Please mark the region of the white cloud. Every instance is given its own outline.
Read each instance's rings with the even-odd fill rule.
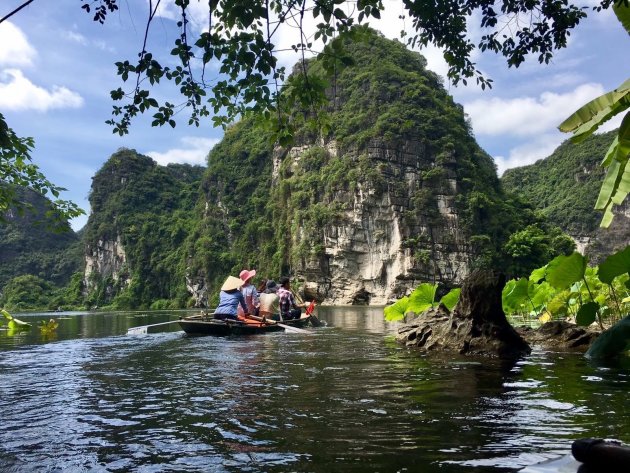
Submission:
[[[84,100],[79,94],[64,87],[57,86],[53,86],[51,90],[47,90],[34,84],[27,78],[23,75],[22,71],[15,69],[7,69],[0,72],[0,109],[17,111],[30,110],[34,110],[43,112],[50,109],[69,108],[78,108],[83,106]]]
[[[163,165],[171,163],[184,163],[194,165],[206,165],[206,158],[211,148],[221,140],[218,138],[183,137],[181,140],[183,147],[168,150],[165,152],[151,151],[144,153],[154,159],[158,164]]]
[[[494,158],[497,165],[498,174],[501,176],[506,169],[532,164],[538,160],[548,157],[562,142],[570,137],[557,132],[541,135],[529,140],[525,144],[512,148],[508,157],[496,156]]]
[[[32,65],[33,61],[37,54],[36,50],[31,46],[23,32],[17,27],[10,22],[6,21],[0,24],[0,58],[0,66],[28,66]]]
[[[71,31],[67,30],[63,32],[63,36],[67,39],[73,42],[83,45],[87,45],[89,43],[88,42],[87,38],[83,35],[75,31]]]
[[[544,92],[538,97],[519,97],[507,99],[498,98],[480,99],[464,104],[465,111],[470,116],[475,134],[492,136],[505,135],[525,137],[547,132],[555,128],[579,107],[606,92],[601,84],[590,83],[581,85],[572,91],[563,94],[548,92]]]

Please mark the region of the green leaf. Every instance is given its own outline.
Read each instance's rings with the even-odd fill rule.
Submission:
[[[547,265],[543,266],[543,267],[533,270],[530,275],[529,280],[534,283],[538,283],[543,279],[545,278],[545,274],[547,269]]]
[[[509,312],[515,312],[522,305],[528,303],[528,287],[529,281],[525,278],[521,278],[511,285],[509,292],[504,292],[502,296],[502,302],[505,307],[510,309]]]
[[[440,303],[447,307],[448,310],[450,311],[454,308],[458,301],[461,292],[461,288],[453,288],[445,295],[440,299]]]
[[[409,306],[406,312],[412,312],[419,314],[434,305],[435,294],[437,289],[437,284],[422,283],[409,295]]]
[[[601,96],[589,102],[576,111],[562,123],[557,127],[563,132],[572,132],[574,136],[572,140],[576,142],[593,133],[597,128],[615,115],[621,112],[630,106],[630,101],[625,100],[630,93],[630,78],[616,89]]]
[[[540,307],[546,304],[553,296],[556,291],[548,282],[544,281],[540,284],[534,284],[530,283],[529,293],[531,301],[538,310],[540,310]]]
[[[617,17],[627,32],[630,34],[630,5],[625,1],[618,1],[613,3],[613,10]]]
[[[598,276],[601,281],[607,284],[611,284],[615,277],[619,276],[625,273],[630,273],[630,246],[626,246],[628,247],[609,256],[599,265],[598,272]]]
[[[590,358],[607,358],[616,356],[622,354],[630,349],[630,317],[626,317],[602,333],[593,343],[585,355]]]
[[[548,265],[546,273],[546,279],[555,289],[566,289],[576,282],[583,278],[586,270],[587,259],[578,252],[575,252],[568,256],[561,255],[553,259]]]
[[[581,306],[576,316],[576,324],[582,326],[588,326],[592,324],[596,319],[597,312],[600,306],[597,302],[591,301]]]
[[[393,304],[384,308],[385,319],[389,321],[395,321],[404,319],[405,313],[407,312],[407,308],[409,304],[409,297],[403,297],[397,301]]]

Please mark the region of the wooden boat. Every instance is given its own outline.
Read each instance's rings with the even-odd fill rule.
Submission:
[[[241,335],[253,335],[287,330],[284,326],[298,328],[303,327],[309,323],[311,316],[310,314],[299,319],[291,320],[286,320],[279,323],[271,319],[257,320],[251,318],[234,320],[219,320],[215,319],[210,315],[206,316],[184,317],[178,321],[180,326],[185,333],[189,335],[209,335],[218,336]]]

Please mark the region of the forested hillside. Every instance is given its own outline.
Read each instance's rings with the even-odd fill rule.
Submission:
[[[38,193],[26,188],[16,188],[16,197],[26,205],[20,212],[13,208],[0,219],[0,305],[11,305],[7,297],[15,297],[13,286],[22,286],[25,291],[36,292],[32,288],[45,286],[44,291],[49,295],[42,299],[34,294],[27,295],[32,302],[23,307],[37,307],[42,303],[47,303],[50,295],[55,289],[69,284],[73,274],[81,271],[83,254],[80,236],[67,225],[61,224],[49,214],[51,208],[49,200]],[[24,302],[24,296],[19,296],[14,299]]]
[[[89,199],[92,211],[85,230],[85,249],[87,264],[84,284],[89,306],[102,306],[114,302],[119,307],[160,306],[162,300],[169,300],[180,306],[185,306],[188,296],[185,283],[186,263],[189,258],[183,245],[197,217],[193,212],[199,196],[199,184],[204,168],[199,166],[181,165],[158,166],[151,158],[139,154],[133,150],[123,149],[114,153],[94,177]]]
[[[329,100],[314,111],[309,101],[291,104],[288,116],[295,132],[292,140],[280,145],[271,142],[269,130],[277,125],[273,116],[248,116],[227,130],[222,141],[209,152],[207,168],[178,165],[161,166],[132,150],[122,149],[113,154],[94,177],[90,197],[91,211],[84,235],[85,272],[81,280],[73,279],[69,292],[74,300],[88,307],[163,308],[210,304],[227,274],[237,275],[242,268],[257,268],[262,277],[292,276],[309,296],[333,304],[383,304],[423,282],[441,282],[443,287],[458,285],[474,267],[498,267],[513,275],[525,274],[557,255],[573,250],[572,240],[538,214],[528,200],[503,191],[492,159],[476,143],[461,106],[453,101],[437,75],[426,69],[426,59],[368,29],[360,42],[346,44],[349,57],[339,58],[335,68],[326,63],[333,55],[310,61],[306,79],[298,69],[286,84],[304,80],[325,90]]]
[[[552,155],[531,165],[507,170],[501,179],[505,189],[517,193],[528,199],[536,208],[571,234],[587,234],[593,232],[598,226],[603,212],[593,210],[606,169],[599,165],[614,138],[615,132],[593,135],[581,143],[575,144],[568,140],[555,150]]]
[[[507,190],[517,193],[531,202],[547,218],[557,224],[578,242],[581,250],[596,260],[630,244],[630,222],[627,203],[614,210],[616,215],[609,229],[601,229],[599,225],[603,212],[593,209],[606,171],[600,164],[617,132],[610,132],[591,136],[581,143],[575,144],[568,140],[555,150],[552,155],[529,166],[507,170],[502,177],[502,183]]]
[[[68,226],[59,229],[58,222],[46,213],[50,210],[49,200],[30,189],[16,188],[19,200],[27,204],[28,208],[20,212],[13,209],[6,213],[0,221],[0,289],[13,277],[26,274],[38,276],[58,285],[66,284],[73,273],[80,270],[81,258],[80,237]]]

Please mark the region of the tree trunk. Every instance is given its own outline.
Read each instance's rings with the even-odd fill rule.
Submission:
[[[505,358],[513,358],[531,353],[531,348],[508,322],[503,311],[501,295],[505,282],[505,276],[497,272],[476,270],[464,282],[458,303],[450,314],[444,306],[427,310],[419,317],[400,329],[397,336],[399,342],[428,351],[455,352],[461,354],[493,356]]]

